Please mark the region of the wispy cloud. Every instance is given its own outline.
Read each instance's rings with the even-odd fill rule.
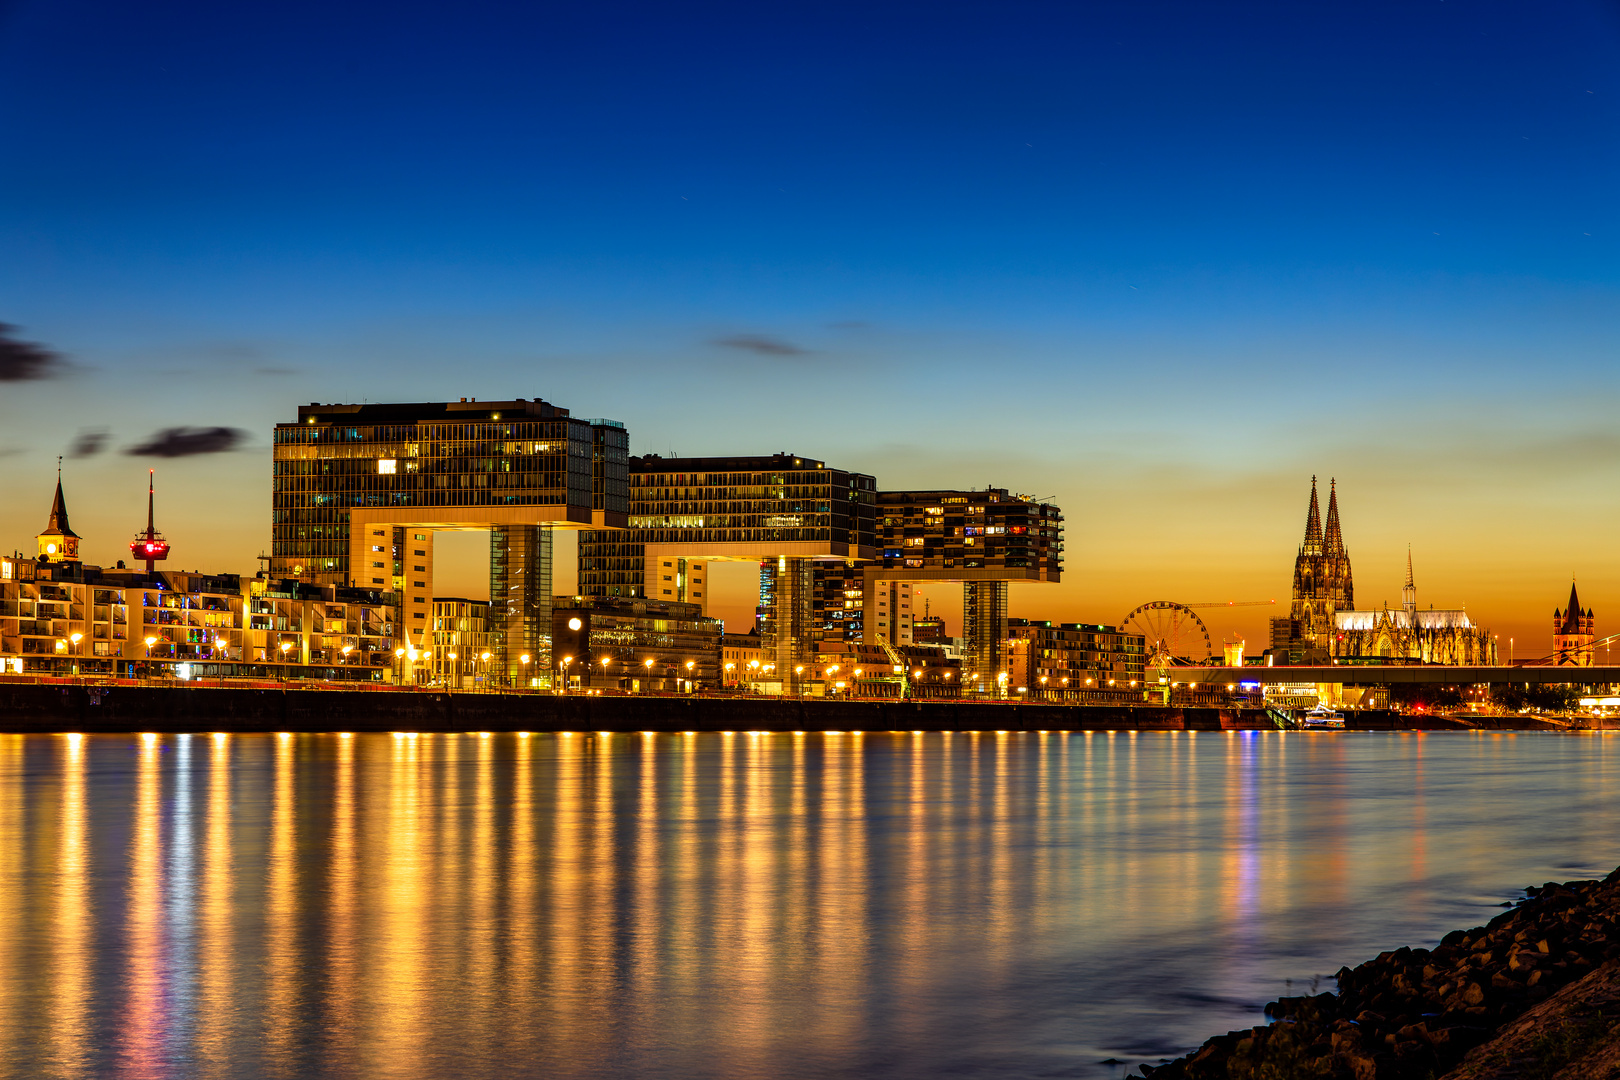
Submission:
[[[261,376],[278,377],[291,376],[299,373],[298,369],[289,367],[272,366],[253,368],[253,374]]]
[[[759,334],[744,333],[713,339],[712,344],[768,356],[797,356],[808,355],[810,351],[791,343],[765,335]]]
[[[143,442],[124,451],[127,455],[172,458],[227,452],[237,449],[249,437],[244,430],[227,427],[174,427],[161,430]]]
[[[69,451],[69,456],[73,458],[85,458],[97,455],[105,449],[111,434],[104,428],[97,429],[83,429],[77,435]]]
[[[14,337],[17,327],[0,322],[0,382],[10,382],[49,379],[63,373],[67,366],[60,355],[40,344],[24,341]]]

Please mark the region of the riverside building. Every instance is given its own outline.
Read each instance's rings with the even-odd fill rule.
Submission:
[[[432,642],[430,662],[433,682],[457,689],[487,683],[492,657],[488,627],[489,602],[459,597],[434,597],[432,605]],[[527,665],[519,655],[520,668],[532,667],[532,657]],[[528,679],[520,676],[521,684],[528,685]]]
[[[961,582],[964,589],[964,678],[970,692],[992,692],[992,687],[1011,678],[1006,662],[1008,582],[1059,582],[1063,559],[1063,520],[1059,507],[997,488],[972,491],[949,490],[879,492],[878,499],[880,561],[864,570],[867,591],[875,596],[886,583]],[[875,640],[875,618],[869,613],[867,640]],[[904,624],[908,632],[915,634],[908,615]],[[891,618],[898,610],[891,602]]]
[[[297,421],[276,425],[274,437],[271,577],[385,591],[401,597],[395,645],[407,656],[430,652],[434,534],[448,530],[490,531],[489,668],[498,682],[524,679],[521,657],[527,654],[543,679],[549,677],[552,537],[555,528],[608,530],[625,528],[628,508],[628,435],[617,421],[574,419],[568,410],[537,399],[399,404],[313,404],[298,409]]]
[[[1146,653],[1145,637],[1107,625],[1009,619],[1009,688],[1039,697],[1085,699],[1095,697],[1139,700],[1144,677]]]
[[[605,688],[633,692],[690,692],[722,686],[722,622],[704,615],[699,604],[628,597],[557,597],[553,611],[553,685],[568,691]]]
[[[760,627],[762,649],[791,688],[812,658],[817,629],[813,607],[815,562],[874,559],[875,480],[871,476],[828,467],[825,462],[783,452],[767,457],[666,458],[652,454],[629,459],[629,534],[584,533],[580,542],[579,588],[583,595],[695,604],[703,611],[708,601],[707,564],[717,561],[770,562],[769,584]]]
[[[47,526],[38,538],[39,555],[0,558],[0,669],[13,674],[71,674],[117,676],[303,678],[381,680],[387,677],[394,648],[395,601],[393,593],[224,574],[100,567],[81,563],[59,479]]]

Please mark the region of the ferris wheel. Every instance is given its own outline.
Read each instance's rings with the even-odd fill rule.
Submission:
[[[1157,667],[1202,663],[1213,651],[1207,627],[1196,613],[1187,605],[1169,601],[1152,601],[1144,604],[1131,611],[1121,623],[1128,632],[1140,634],[1145,638],[1145,667]]]

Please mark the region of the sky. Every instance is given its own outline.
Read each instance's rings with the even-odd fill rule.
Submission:
[[[1620,432],[1620,260],[1620,5],[1593,2],[1107,3],[310,4],[0,0],[0,320],[60,359],[0,369],[0,546],[28,550],[47,513],[58,453],[87,559],[111,563],[144,520],[145,470],[158,467],[159,517],[177,568],[252,572],[269,541],[269,431],[306,402],[542,397],[579,415],[624,421],[635,451],[693,455],[792,452],[877,476],[881,488],[1000,486],[1057,501],[1067,521],[1063,583],[1013,587],[1013,616],[1113,623],[1145,601],[1286,600],[1312,475],[1337,478],[1360,608],[1397,602],[1410,543],[1422,605],[1461,606],[1523,655],[1550,651],[1550,616],[1576,575],[1602,630],[1620,620]],[[478,537],[456,537],[438,591],[476,593],[484,575]],[[753,583],[746,567],[723,571],[717,611],[746,629]],[[1267,607],[1208,612],[1211,634],[1263,640]],[[161,436],[172,428],[230,429],[188,441]]]

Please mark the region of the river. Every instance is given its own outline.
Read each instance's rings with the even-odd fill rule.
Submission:
[[[0,736],[0,1075],[75,1077],[1118,1077],[1130,1065],[1182,1052],[1212,1034],[1258,1022],[1265,1000],[1330,982],[1337,967],[1487,920],[1525,884],[1607,873],[1619,861],[1620,734],[1460,733],[1032,733]]]

